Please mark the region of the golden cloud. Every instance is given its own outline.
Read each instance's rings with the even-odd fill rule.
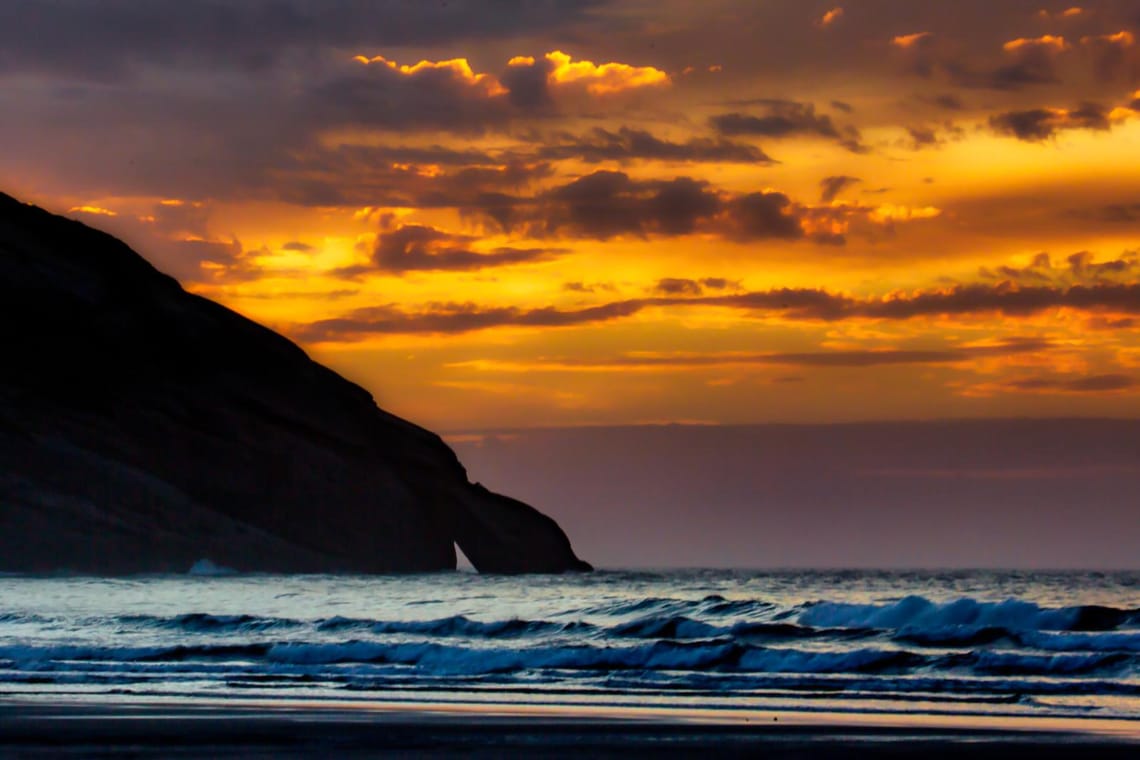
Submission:
[[[359,54],[352,59],[364,65],[382,65],[405,76],[413,77],[430,72],[447,72],[456,80],[472,86],[482,86],[489,95],[500,95],[507,92],[493,76],[483,73],[475,73],[466,58],[457,58],[438,61],[423,60],[411,65],[403,65],[379,55],[369,58]]]
[[[574,61],[571,56],[559,50],[546,53],[545,58],[552,66],[548,76],[548,82],[552,85],[565,85],[584,84],[588,92],[595,95],[605,95],[636,88],[669,85],[671,81],[668,73],[651,66],[632,66],[628,64],[616,62],[609,62],[600,65],[588,60]]]
[[[825,13],[819,21],[818,24],[823,27],[829,26],[830,25],[841,19],[844,14],[844,9],[841,7],[835,7]]]
[[[81,213],[85,214],[106,216],[113,217],[118,216],[117,212],[97,206],[91,205],[72,206],[69,210],[69,213]]]
[[[1015,53],[1029,49],[1040,50],[1058,54],[1070,48],[1063,36],[1045,35],[1036,38],[1018,38],[1004,43],[1003,50],[1010,53]]]
[[[902,49],[908,49],[912,48],[924,40],[932,36],[932,32],[923,32],[897,36],[891,40],[891,44]]]
[[[1133,34],[1126,30],[1122,30],[1114,34],[1087,36],[1081,38],[1081,43],[1087,45],[1100,42],[1121,47],[1131,47],[1135,42],[1135,38]]]
[[[1058,12],[1052,12],[1043,9],[1037,12],[1037,16],[1043,20],[1060,20],[1077,18],[1087,13],[1085,9],[1074,6]]]

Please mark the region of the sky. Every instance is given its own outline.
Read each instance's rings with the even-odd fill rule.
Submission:
[[[0,188],[116,234],[188,287],[286,333],[320,360],[371,390],[382,406],[436,430],[660,423],[726,424],[995,417],[1140,417],[1140,2],[858,0],[849,2],[723,0],[438,2],[101,2],[8,0],[0,12]]]
[[[183,285],[292,337],[317,359],[369,389],[382,407],[446,435],[475,479],[537,505],[564,525],[581,555],[600,565],[870,565],[1135,566],[1140,439],[1140,0],[933,0],[639,0],[361,1],[5,0],[0,14],[0,190],[116,234]]]

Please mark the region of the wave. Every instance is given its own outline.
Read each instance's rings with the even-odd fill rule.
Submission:
[[[110,647],[67,645],[39,647],[33,646],[0,646],[0,661],[8,660],[18,667],[56,661],[149,662],[168,662],[198,659],[255,659],[264,657],[273,646],[264,642],[235,644],[156,646]]]
[[[663,597],[648,597],[643,599],[622,601],[592,606],[574,611],[581,614],[614,616],[618,617],[651,612],[660,615],[672,616],[681,615],[706,614],[720,617],[747,616],[764,613],[776,609],[774,604],[760,600],[752,599],[729,600],[720,595],[714,594],[698,599],[686,599]]]
[[[441,637],[468,637],[509,638],[532,635],[566,632],[587,632],[595,627],[584,622],[560,623],[545,621],[531,621],[514,618],[496,621],[478,621],[460,615],[427,621],[383,621],[337,617],[319,621],[315,627],[322,631],[365,630],[378,634],[416,634]]]
[[[727,629],[682,616],[671,616],[660,618],[654,616],[616,625],[605,630],[608,634],[620,637],[686,639],[712,638],[725,633]]]
[[[245,614],[221,615],[202,613],[187,613],[175,616],[125,615],[115,618],[122,624],[135,626],[205,633],[250,632],[301,627],[305,625],[304,621],[288,618],[262,617]]]
[[[256,666],[275,665],[322,666],[349,664],[379,664],[413,666],[431,675],[474,675],[509,672],[556,670],[645,670],[791,674],[900,674],[922,670],[967,672],[975,674],[1038,676],[1069,676],[1120,670],[1136,666],[1137,657],[1127,653],[1058,654],[1046,655],[1011,652],[977,652],[940,655],[897,649],[865,648],[841,651],[821,651],[792,648],[751,646],[724,639],[694,642],[664,641],[628,646],[597,646],[586,644],[521,648],[447,645],[431,641],[394,643],[370,640],[353,640],[341,642],[260,642],[139,647],[35,646],[0,647],[0,661],[10,662],[13,670],[43,670],[52,663],[191,663],[196,661],[250,663]]]
[[[1135,663],[1135,658],[1125,653],[1097,654],[1082,654],[1037,655],[1018,653],[982,652],[971,656],[974,660],[973,669],[982,673],[1000,675],[1023,675],[1068,676],[1081,675],[1108,670],[1116,670]]]
[[[835,628],[865,628],[905,630],[910,632],[947,630],[963,626],[972,626],[977,629],[1003,629],[1009,631],[1109,631],[1140,624],[1140,610],[1090,605],[1046,609],[1030,602],[1013,599],[997,602],[987,602],[966,598],[944,603],[936,603],[920,596],[908,596],[897,602],[886,604],[856,604],[840,602],[819,601],[805,606],[798,616],[798,623],[809,626]]]

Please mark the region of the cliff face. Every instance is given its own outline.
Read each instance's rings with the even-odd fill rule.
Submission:
[[[381,410],[366,391],[316,363],[289,340],[213,302],[188,293],[115,238],[0,194],[0,567],[0,571],[65,570],[103,573],[184,571],[199,558],[242,570],[297,572],[407,572],[454,568],[456,542],[480,572],[556,572],[587,569],[556,522],[526,505],[469,483],[460,462],[438,436]]]

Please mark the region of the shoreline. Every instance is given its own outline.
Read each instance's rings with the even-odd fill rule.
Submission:
[[[774,757],[842,757],[856,751],[860,757],[958,757],[967,750],[972,758],[1056,758],[1089,755],[1107,758],[1135,757],[1140,750],[1140,721],[1073,718],[988,719],[971,716],[677,710],[646,708],[592,708],[538,705],[492,706],[468,703],[341,702],[228,700],[175,701],[2,699],[0,703],[0,756],[47,756],[63,752],[89,754],[129,752],[136,757],[202,757],[263,755],[276,757],[361,756],[407,754],[430,757],[479,756],[525,753],[546,756],[683,756],[709,751],[736,756],[759,754]]]

